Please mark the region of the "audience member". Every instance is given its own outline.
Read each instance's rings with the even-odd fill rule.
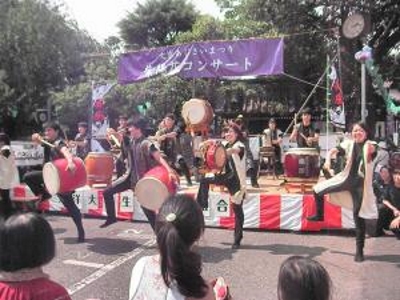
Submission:
[[[325,268],[318,262],[309,258],[298,256],[291,256],[283,262],[280,268],[278,280],[278,300],[327,300],[331,299],[331,293],[332,283],[329,275]]]
[[[71,300],[66,289],[59,284],[51,280],[47,274],[43,271],[42,267],[51,261],[55,255],[56,246],[53,231],[49,223],[42,217],[34,213],[19,213],[11,216],[6,220],[0,221],[0,300]]]
[[[378,221],[377,228],[382,231],[383,235],[383,229],[390,229],[395,233],[397,237],[400,237],[398,230],[393,230],[396,227],[390,226],[394,220],[400,216],[400,173],[393,173],[393,184],[390,184],[386,190],[382,198],[383,207],[379,210],[379,216]]]
[[[141,257],[133,268],[130,282],[129,297],[130,300],[139,299],[150,299],[154,300],[163,299],[175,300],[194,299],[212,300],[217,299],[229,299],[227,287],[220,286],[218,293],[213,294],[213,285],[202,277],[201,273],[202,269],[202,260],[200,255],[193,250],[193,246],[200,238],[204,231],[204,219],[202,210],[195,200],[186,195],[177,195],[169,198],[164,202],[157,216],[156,223],[156,233],[159,255]]]

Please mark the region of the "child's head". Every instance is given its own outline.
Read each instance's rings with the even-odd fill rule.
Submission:
[[[7,219],[0,222],[0,270],[8,272],[18,271],[22,269],[40,267],[50,262],[55,257],[55,239],[53,231],[49,223],[42,217],[34,213],[19,213],[11,216]]]
[[[331,293],[331,280],[329,274],[321,264],[316,261],[309,258],[297,256],[291,256],[282,263],[279,273],[278,282],[278,300],[326,300],[330,299]]]
[[[207,286],[204,280],[201,276],[201,267],[202,265],[201,256],[192,250],[193,244],[200,239],[204,231],[205,224],[202,210],[196,201],[191,197],[187,195],[176,195],[168,198],[161,207],[157,216],[155,229],[160,256],[161,271],[165,283],[168,287],[173,282],[177,283],[179,291],[184,295],[188,297],[203,297],[207,290]]]

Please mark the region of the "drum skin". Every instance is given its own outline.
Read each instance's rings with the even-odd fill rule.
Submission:
[[[204,125],[208,126],[212,122],[213,118],[213,110],[209,102],[205,100],[193,98],[183,104],[182,109],[182,116],[188,126],[200,126]]]
[[[87,175],[84,163],[80,158],[74,156],[73,161],[76,168],[74,172],[67,170],[68,162],[66,159],[60,159],[50,162],[46,163],[43,168],[43,177],[45,185],[49,193],[53,195],[60,193],[71,192],[78,188],[86,185],[87,179]]]
[[[85,159],[85,164],[87,172],[87,183],[90,187],[94,184],[107,184],[111,183],[112,179],[113,171],[114,167],[114,163],[112,154],[108,152],[89,152],[88,156]]]
[[[175,194],[177,189],[177,185],[170,177],[168,170],[162,166],[156,166],[147,172],[136,184],[134,189],[136,198],[141,205],[146,208],[154,211],[158,211],[164,201],[171,195]]]
[[[285,155],[284,161],[284,165],[285,173],[286,177],[303,178],[318,178],[320,173],[319,156],[318,151],[314,148],[293,148],[288,150]]]
[[[224,167],[226,162],[227,156],[225,149],[220,143],[216,142],[217,143],[210,144],[207,149],[205,153],[205,159],[206,167],[210,170],[214,170],[221,171]]]

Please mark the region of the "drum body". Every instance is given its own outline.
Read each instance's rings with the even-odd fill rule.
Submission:
[[[68,163],[66,159],[60,159],[50,162],[46,163],[43,168],[43,176],[44,182],[49,193],[53,195],[60,193],[70,192],[78,188],[86,185],[87,179],[87,175],[84,163],[80,158],[74,157],[73,159],[76,169],[74,173],[67,169]]]
[[[182,116],[188,126],[198,126],[209,125],[213,119],[213,110],[209,102],[205,100],[199,99],[191,99],[184,103],[182,107]]]
[[[319,178],[320,170],[320,165],[319,152],[314,148],[290,148],[286,153],[284,159],[284,165],[285,173],[286,177],[307,178]]]
[[[177,188],[177,184],[172,180],[171,180],[167,169],[162,166],[156,166],[147,172],[136,184],[134,189],[136,197],[139,203],[144,207],[151,210],[156,211],[160,208],[162,204],[166,199],[169,196],[176,193]]]
[[[226,163],[227,157],[226,151],[224,147],[220,141],[214,140],[208,140],[200,145],[200,152],[201,154],[199,168],[206,172],[221,172],[224,167]]]
[[[90,187],[94,184],[107,184],[111,183],[112,179],[113,172],[114,166],[114,162],[112,154],[109,152],[89,152],[88,156],[85,159],[85,164],[87,172],[87,183]]]

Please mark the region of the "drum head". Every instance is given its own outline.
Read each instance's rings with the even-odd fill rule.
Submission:
[[[205,105],[203,100],[196,99],[192,99],[188,101],[182,106],[182,115],[183,119],[189,121],[191,125],[197,125],[201,124],[206,116],[206,112]]]
[[[226,152],[223,146],[218,146],[220,147],[216,147],[215,152],[215,164],[218,168],[222,169],[225,165],[227,157]]]
[[[60,189],[60,179],[59,175],[58,170],[54,164],[50,162],[49,162],[44,165],[43,170],[43,179],[46,187],[48,191],[51,195],[54,195],[58,193]]]
[[[152,177],[144,177],[137,182],[135,189],[135,194],[138,201],[142,206],[146,208],[154,211],[158,210],[169,195],[168,187],[161,181],[156,178]]]

